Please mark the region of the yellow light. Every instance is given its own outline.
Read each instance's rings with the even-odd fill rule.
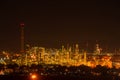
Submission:
[[[31,79],[34,79],[32,80],[37,79],[37,75],[36,74],[32,74],[31,77]]]

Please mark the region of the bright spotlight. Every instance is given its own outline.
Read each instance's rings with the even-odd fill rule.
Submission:
[[[32,74],[31,77],[32,80],[36,80],[37,79],[37,75],[36,74]]]

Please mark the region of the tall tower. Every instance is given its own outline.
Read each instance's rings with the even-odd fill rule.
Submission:
[[[79,45],[77,43],[75,46],[75,53],[78,54],[79,52]]]
[[[84,53],[84,65],[86,65],[87,57],[87,55],[85,51]]]
[[[21,48],[20,52],[23,53],[24,53],[24,23],[22,23],[20,24],[21,30]]]
[[[96,44],[95,54],[100,54],[102,49],[99,47],[99,44]]]

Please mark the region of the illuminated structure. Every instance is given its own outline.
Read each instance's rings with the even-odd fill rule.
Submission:
[[[112,68],[112,66],[117,66],[119,69],[120,65],[119,63],[120,59],[118,55],[117,57],[119,58],[115,58],[115,57],[116,56],[111,53],[102,53],[100,49],[98,44],[97,44],[94,52],[92,53],[88,53],[85,51],[79,50],[79,46],[77,43],[74,48],[70,46],[66,48],[63,45],[61,49],[47,49],[43,47],[29,47],[24,53],[26,54],[21,54],[19,55],[15,54],[8,58],[9,60],[11,57],[12,61],[12,62],[17,63],[19,65],[27,65],[29,66],[33,64],[56,64],[64,66],[77,66],[84,65],[88,66],[93,67],[93,68],[97,66],[97,65],[106,66],[110,68]],[[115,62],[113,61],[118,60]],[[21,62],[22,60],[22,64]]]
[[[100,53],[98,43],[95,50],[95,51],[92,55],[88,55],[86,52],[86,51],[81,52],[79,51],[79,47],[77,43],[75,46],[76,47],[72,49],[71,47],[67,48],[66,49],[63,45],[61,49],[46,49],[43,47],[32,47],[27,51],[27,55],[26,59],[24,59],[27,65],[36,64],[43,64],[41,63],[48,64],[56,64],[70,66],[74,66],[85,65],[89,66],[94,67],[97,65],[108,66],[108,67],[112,67],[111,55],[106,55],[108,54],[104,55],[100,54],[101,52]]]
[[[99,44],[96,44],[95,51],[93,52],[97,55],[99,55],[100,54],[102,49],[99,47]]]

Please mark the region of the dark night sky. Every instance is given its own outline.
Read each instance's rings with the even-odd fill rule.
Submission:
[[[76,43],[78,43],[81,47],[85,48],[85,46],[87,42],[90,48],[92,47],[93,48],[96,43],[100,43],[101,47],[107,47],[111,49],[118,48],[120,48],[120,6],[118,2],[116,1],[108,1],[102,0],[98,1],[96,0],[90,1],[92,0],[84,1],[58,1],[54,1],[48,0],[50,1],[40,0],[39,2],[34,0],[27,1],[23,0],[11,1],[12,0],[8,0],[4,1],[1,1],[0,4],[0,50],[8,50],[13,51],[20,50],[20,28],[19,23],[24,22],[25,24],[25,43],[28,44],[35,46],[35,45],[39,46],[50,47],[60,48],[62,44],[68,44],[72,45]]]

